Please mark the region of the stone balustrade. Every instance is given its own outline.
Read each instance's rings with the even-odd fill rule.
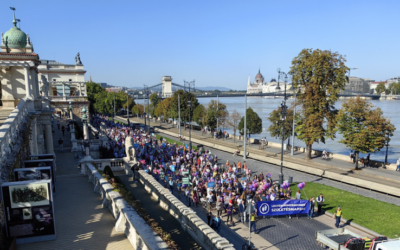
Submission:
[[[82,174],[88,175],[88,181],[94,184],[94,191],[100,195],[102,199],[102,204],[103,208],[108,208],[114,217],[115,219],[115,228],[117,232],[124,232],[134,249],[152,250],[161,249],[168,249],[167,245],[160,237],[156,235],[152,229],[122,197],[118,192],[114,191],[114,189],[105,178],[104,179],[101,175],[91,163],[83,163],[81,169]]]
[[[189,208],[173,195],[150,175],[141,169],[139,172],[140,181],[144,186],[145,190],[156,199],[161,208],[169,212],[181,224],[182,228],[190,234],[204,249],[217,250],[217,249],[224,250],[234,250],[233,244],[230,244],[229,241],[219,235],[196,214],[193,210]],[[126,162],[126,158],[124,158],[125,162],[125,173],[131,176],[133,174],[129,162]]]

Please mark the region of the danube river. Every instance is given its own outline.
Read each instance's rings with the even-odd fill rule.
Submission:
[[[400,107],[400,101],[392,100],[382,100],[384,101],[370,100],[377,107],[381,108],[385,117],[390,118],[392,123],[397,129],[394,134],[389,145],[388,156],[388,162],[395,163],[400,157],[400,117],[396,107]],[[283,99],[269,99],[262,97],[247,97],[247,107],[251,107],[260,117],[262,121],[263,130],[261,134],[255,135],[250,135],[254,138],[259,138],[266,137],[268,141],[280,142],[280,139],[271,137],[267,130],[270,125],[268,119],[270,112],[279,107]],[[349,155],[351,150],[344,145],[338,142],[342,138],[340,134],[336,134],[335,140],[327,139],[325,144],[323,143],[314,143],[312,148],[321,150],[325,149],[330,152]],[[224,97],[219,99],[219,102],[225,104],[229,112],[236,110],[243,116],[245,107],[244,106],[245,97]],[[371,159],[376,160],[385,161],[386,146],[379,152],[371,153]],[[207,108],[210,101],[217,98],[198,98],[199,103],[203,104]],[[297,146],[306,146],[302,141],[295,139],[294,144]],[[340,100],[335,104],[338,109],[341,107],[342,100]],[[287,106],[289,106],[293,100],[289,99],[287,102]],[[229,133],[233,133],[231,129],[226,129]],[[360,154],[360,158],[366,156],[366,154]],[[139,103],[143,104],[143,100],[138,100]]]

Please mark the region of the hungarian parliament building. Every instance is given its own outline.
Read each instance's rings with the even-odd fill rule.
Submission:
[[[284,90],[284,82],[279,82],[279,85],[280,89],[275,89],[278,87],[278,83],[275,79],[271,79],[271,81],[267,83],[265,81],[263,76],[259,70],[257,74],[253,83],[252,82],[251,84],[250,75],[248,79],[247,90],[247,94],[251,94],[270,93],[279,92]],[[287,90],[290,89],[290,84],[288,87],[287,85]]]

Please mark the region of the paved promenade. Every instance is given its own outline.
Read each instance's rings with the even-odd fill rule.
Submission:
[[[54,198],[55,220],[57,237],[55,241],[50,241],[17,245],[19,250],[51,250],[58,249],[62,250],[81,249],[119,249],[133,249],[130,243],[124,234],[115,231],[114,226],[115,220],[109,210],[101,207],[101,199],[99,195],[93,192],[93,185],[87,181],[87,177],[80,175],[77,166],[77,161],[72,153],[65,150],[61,153],[56,147],[57,165],[57,194]],[[61,136],[65,142],[71,134],[66,132],[63,138],[61,131],[55,128],[54,142],[56,142]]]

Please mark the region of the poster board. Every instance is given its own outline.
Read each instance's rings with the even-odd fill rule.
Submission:
[[[56,169],[56,155],[54,154],[37,154],[35,155],[30,155],[30,160],[34,160],[49,159],[53,159],[54,163],[53,162],[55,171]]]
[[[16,237],[17,244],[52,240],[56,239],[56,233],[54,211],[54,204],[51,180],[39,180],[37,181],[6,182],[1,185],[1,190],[3,199],[5,218],[5,223],[6,233],[8,237]]]
[[[25,166],[25,168],[29,168],[46,167],[51,167],[52,176],[53,186],[53,192],[55,195],[56,191],[56,176],[55,163],[54,159],[40,159],[36,160],[28,160],[24,162]]]
[[[14,169],[14,177],[15,181],[32,181],[46,179],[52,179],[52,176],[51,167],[40,167],[36,168],[22,168]]]

